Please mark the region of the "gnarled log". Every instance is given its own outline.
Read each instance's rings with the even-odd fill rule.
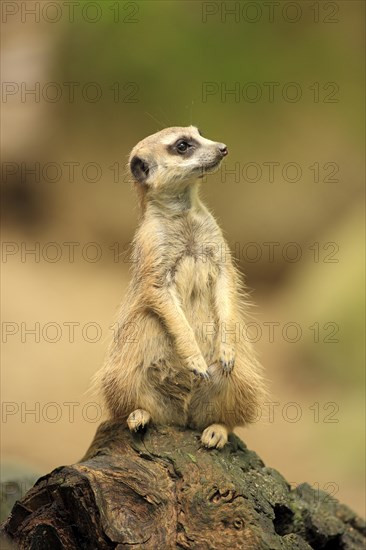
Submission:
[[[22,549],[38,550],[85,549],[96,550],[121,549],[168,550],[173,549],[206,550],[213,549],[283,550],[338,549],[347,550],[364,549],[366,541],[366,525],[356,514],[326,493],[313,490],[307,483],[292,489],[286,481],[276,470],[266,467],[258,456],[247,448],[237,436],[231,435],[227,446],[222,450],[207,450],[201,446],[199,432],[171,427],[149,427],[144,434],[132,434],[118,423],[105,422],[98,429],[93,442],[83,459],[78,464],[58,468],[40,479],[21,501],[17,502],[1,530],[7,542],[14,542]]]

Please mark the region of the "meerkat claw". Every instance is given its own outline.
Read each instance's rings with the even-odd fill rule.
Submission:
[[[233,369],[235,362],[235,351],[234,347],[227,344],[222,344],[221,349],[219,362],[223,370],[226,375],[230,374]]]
[[[209,376],[207,365],[202,355],[198,354],[193,356],[192,356],[187,359],[187,363],[188,367],[196,376],[201,378],[208,379],[210,375]]]
[[[209,448],[216,448],[220,449],[220,448],[224,447],[227,442],[228,438],[228,434],[227,429],[224,425],[218,424],[212,424],[203,431],[201,438],[202,443]]]
[[[195,369],[193,371],[194,375],[198,377],[203,379],[204,380],[209,380],[210,378],[210,373],[207,371],[199,371]]]
[[[143,428],[148,424],[151,419],[151,415],[146,411],[142,409],[136,409],[136,410],[132,412],[129,416],[127,420],[127,424],[130,430],[131,431],[135,431],[135,432]]]
[[[228,361],[221,359],[220,358],[220,363],[223,369],[225,375],[229,375],[232,371],[235,363],[234,359],[232,359]]]

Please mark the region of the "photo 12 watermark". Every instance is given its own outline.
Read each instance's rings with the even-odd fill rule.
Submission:
[[[305,20],[315,23],[334,24],[340,22],[340,3],[332,1],[279,1],[274,0],[252,1],[248,0],[240,1],[215,1],[204,1],[201,5],[201,22],[207,24],[219,22],[223,24],[235,24],[245,23],[249,24],[268,23],[285,23],[294,24]]]
[[[311,262],[317,264],[339,264],[341,256],[340,245],[334,241],[302,243],[294,241],[252,241],[242,242],[236,241],[229,246],[211,242],[201,243],[196,252],[196,257],[203,263],[211,260],[214,255],[218,263],[230,262],[233,255],[238,262],[253,264],[259,263],[268,264],[280,264],[285,263],[296,264],[302,261]],[[132,255],[132,242],[121,243],[117,241],[110,244],[94,242],[64,241],[60,242],[54,241],[43,242],[37,241],[32,242],[24,241],[3,241],[1,245],[1,262],[5,264],[14,262],[27,263],[43,263],[55,264],[62,262],[73,264],[82,262],[93,264],[106,260],[115,263],[122,263],[131,264],[139,262],[139,257]]]
[[[139,96],[140,87],[138,83],[131,81],[122,82],[116,81],[109,84],[93,81],[86,82],[70,81],[59,82],[55,81],[43,82],[37,81],[33,82],[19,81],[2,81],[1,86],[1,102],[5,104],[10,104],[19,103],[24,104],[29,103],[38,104],[43,102],[49,104],[61,103],[66,104],[78,104],[82,103],[93,104],[104,101],[108,103],[137,103],[140,101]]]
[[[310,160],[306,163],[296,160],[280,161],[271,159],[261,161],[247,160],[243,162],[230,160],[221,165],[217,171],[216,176],[222,184],[282,184],[332,184],[340,182],[340,164],[333,160],[322,161],[316,160]],[[74,159],[61,161],[50,160],[44,163],[38,160],[25,162],[3,161],[1,170],[3,184],[11,183],[15,178],[22,183],[41,183],[60,184],[69,183],[132,183],[132,178],[127,164],[117,160],[106,163],[102,163],[91,160],[81,162]],[[204,174],[201,179],[203,182],[207,181],[208,176]]]
[[[29,423],[38,424],[43,422],[53,424],[60,422],[66,422],[72,424],[81,421],[94,424],[99,422],[106,416],[107,412],[99,402],[91,401],[83,403],[76,401],[65,401],[60,402],[56,401],[41,402],[37,401],[3,401],[1,405],[1,420],[3,424],[19,422],[23,424]],[[320,424],[339,424],[340,405],[335,401],[317,402],[306,404],[295,401],[282,402],[278,401],[268,401],[257,407],[253,423],[262,421],[269,425],[277,422],[295,424],[302,422]],[[207,401],[203,404],[208,415],[211,410],[217,410],[217,403]],[[235,411],[225,410],[225,416],[235,415]]]
[[[334,81],[319,82],[319,81],[304,83],[293,81],[283,82],[275,81],[251,82],[232,81],[228,82],[206,81],[201,83],[201,99],[202,103],[216,102],[223,103],[242,103],[240,102],[253,103],[292,103],[307,102],[317,104],[337,104],[340,100],[340,85]]]
[[[104,338],[112,335],[114,341],[123,344],[137,345],[145,333],[145,326],[132,321],[121,324],[117,322],[107,328],[94,320],[82,322],[76,320],[58,321],[23,321],[3,320],[1,324],[1,340],[3,344],[13,343],[26,344],[55,344],[61,341],[70,344],[81,343],[96,344]],[[225,323],[204,322],[199,326],[200,338],[204,343],[214,338],[219,342],[236,344],[242,342],[252,343],[263,342],[267,344],[274,344],[278,342],[284,342],[288,344],[296,344],[300,342],[306,342],[314,344],[338,344],[340,340],[341,328],[339,323],[335,321],[320,321],[316,320],[306,324],[295,320],[284,321],[270,320],[260,322],[252,320],[245,323],[237,322],[229,325]]]
[[[1,20],[3,24],[15,22],[25,24],[43,23],[55,25],[69,23],[73,24],[81,22],[94,25],[100,22],[108,22],[130,24],[135,24],[140,22],[140,16],[141,2],[115,0],[83,1],[72,0],[64,1],[60,0],[54,1],[43,0],[39,1],[28,0],[24,1],[12,0],[14,1],[3,0],[1,3]]]

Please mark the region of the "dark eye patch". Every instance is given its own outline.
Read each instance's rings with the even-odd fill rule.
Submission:
[[[185,136],[181,136],[174,142],[174,146],[176,146],[179,142],[183,141],[188,143],[190,146],[193,141],[194,141],[191,137]]]
[[[180,140],[176,143],[175,148],[179,153],[184,154],[186,153],[191,146],[187,141],[183,140]]]
[[[183,156],[187,157],[193,154],[194,150],[199,147],[199,143],[193,138],[186,135],[181,135],[174,143],[167,146],[167,151],[171,154]],[[188,147],[183,153],[177,148],[182,142],[187,143]]]

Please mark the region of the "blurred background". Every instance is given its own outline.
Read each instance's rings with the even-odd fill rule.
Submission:
[[[189,1],[87,2],[2,2],[2,421],[3,505],[9,504],[38,476],[60,465],[76,462],[85,452],[103,415],[101,405],[88,391],[92,376],[101,366],[113,333],[117,309],[129,279],[129,245],[138,222],[138,206],[125,169],[129,151],[140,139],[167,126],[196,124],[207,138],[227,143],[230,152],[221,170],[203,182],[202,195],[222,226],[255,304],[248,332],[264,365],[271,396],[254,426],[237,432],[267,465],[278,469],[294,486],[304,481],[331,494],[365,516],[364,483],[364,212],[363,208],[364,129],[364,1],[327,2],[203,2]],[[10,481],[16,478],[23,481],[16,486]]]

